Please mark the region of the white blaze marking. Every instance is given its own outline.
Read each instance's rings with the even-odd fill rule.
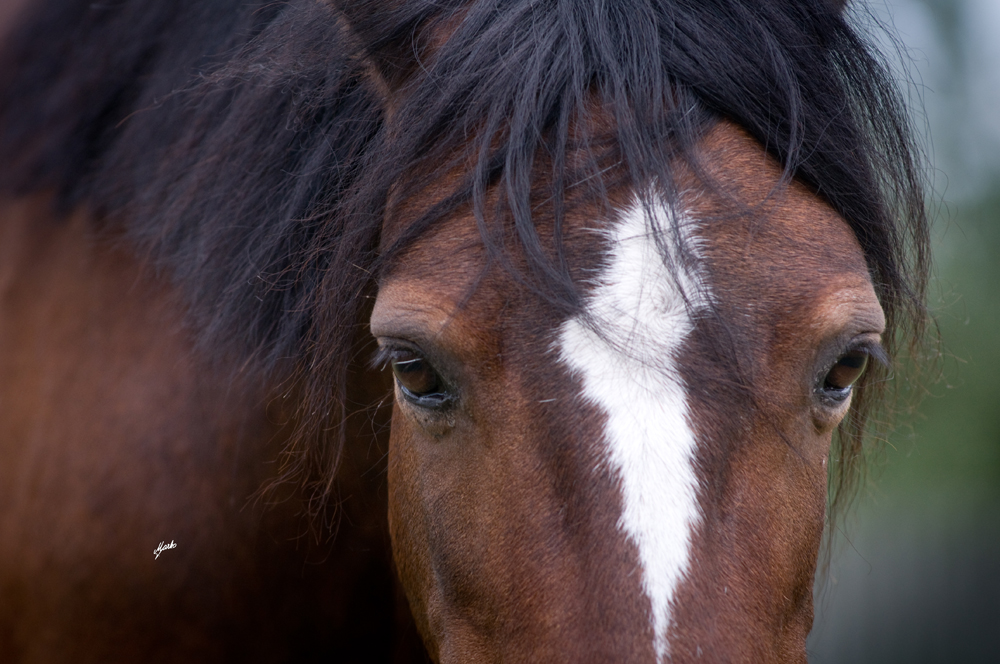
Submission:
[[[676,589],[688,569],[691,532],[700,517],[696,500],[697,482],[694,466],[695,440],[687,419],[686,393],[675,367],[676,352],[694,326],[682,293],[696,306],[701,302],[698,285],[678,267],[672,271],[666,267],[641,204],[629,209],[610,233],[612,250],[608,265],[597,278],[597,287],[586,301],[586,313],[597,325],[600,335],[578,318],[567,320],[559,331],[560,359],[582,378],[584,398],[601,408],[608,417],[604,440],[607,461],[621,479],[624,506],[619,526],[638,548],[642,568],[643,586],[651,605],[654,648],[659,661],[668,653],[667,633],[671,617],[671,602]],[[659,228],[671,229],[671,212],[657,203],[655,211]]]

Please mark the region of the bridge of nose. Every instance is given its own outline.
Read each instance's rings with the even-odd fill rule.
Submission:
[[[733,382],[711,341],[720,334],[696,314],[706,304],[741,318],[730,322],[742,342],[759,339],[750,355],[771,352],[783,339],[800,353],[787,367],[798,366],[812,341],[809,318],[823,308],[831,274],[871,291],[860,250],[845,222],[802,185],[779,186],[781,171],[742,131],[725,124],[705,142],[718,181],[733,184],[729,197],[706,193],[691,199],[689,230],[705,288],[674,288],[640,215],[615,243],[613,230],[626,228],[627,210],[611,220],[567,216],[568,260],[587,277],[583,307],[592,306],[590,322],[619,323],[652,316],[653,340],[676,337],[670,348],[627,347],[643,335],[589,339],[582,317],[574,343],[561,335],[574,319],[557,313],[496,266],[483,279],[478,269],[451,270],[441,261],[435,233],[452,244],[449,259],[466,266],[482,266],[483,249],[470,235],[471,220],[455,217],[426,236],[382,285],[372,326],[391,309],[440,332],[439,341],[469,368],[462,387],[466,416],[450,442],[428,446],[397,412],[393,434],[396,451],[404,450],[413,466],[405,500],[432,510],[411,548],[427,547],[425,570],[411,580],[424,605],[437,607],[427,629],[444,636],[448,624],[466,623],[468,634],[488,635],[495,648],[515,648],[525,659],[555,644],[580,652],[627,652],[629,661],[651,660],[670,652],[681,658],[711,649],[718,657],[747,648],[764,656],[780,646],[791,659],[801,658],[811,616],[810,584],[822,524],[825,478],[818,459],[788,458],[787,424],[802,414],[755,408],[745,396],[722,403],[727,391],[711,387]],[[657,301],[651,309],[612,291],[598,304],[602,287],[627,284]],[[800,626],[766,646],[750,632],[772,631],[770,622],[788,619]],[[685,486],[686,517],[672,521],[656,511],[678,502],[666,492]],[[810,273],[774,291],[775,276],[795,274],[804,264],[821,267],[822,275]],[[636,242],[649,245],[616,263],[612,247]],[[667,385],[674,395],[643,410],[641,401]],[[783,374],[774,379],[784,390],[809,395],[795,379]],[[660,453],[687,437],[687,452],[667,461]],[[772,579],[759,571],[778,559],[783,560]],[[758,541],[761,532],[775,537],[748,547],[731,540]],[[632,396],[624,387],[650,382]],[[829,256],[844,256],[841,262],[823,267]],[[760,604],[773,606],[743,621]]]
[[[653,639],[637,549],[620,528],[622,505],[619,473],[608,464],[603,444],[607,414],[584,395],[580,373],[567,365],[557,347],[562,316],[498,268],[479,281],[475,270],[461,283],[439,259],[430,236],[424,248],[418,244],[381,285],[372,320],[375,335],[409,326],[412,335],[432,339],[444,352],[461,361],[460,410],[451,433],[436,441],[428,440],[398,403],[394,417],[390,462],[391,510],[396,510],[394,543],[412,602],[427,614],[423,628],[444,651],[479,653],[486,643],[513,661],[653,661]],[[469,243],[454,260],[473,261],[479,249]],[[594,235],[582,229],[589,253],[593,253]],[[454,233],[446,222],[435,231],[447,236]]]

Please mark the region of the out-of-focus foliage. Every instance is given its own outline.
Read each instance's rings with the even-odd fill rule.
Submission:
[[[937,303],[931,302],[942,337],[942,378],[929,386],[909,436],[904,428],[892,441],[897,449],[887,457],[892,468],[886,470],[885,488],[903,495],[926,496],[940,493],[940,499],[961,509],[996,509],[1000,500],[1000,178],[979,201],[955,208],[953,219],[938,219],[940,240],[937,244]]]

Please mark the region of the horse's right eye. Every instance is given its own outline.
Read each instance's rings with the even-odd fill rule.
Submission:
[[[860,378],[868,365],[869,353],[862,349],[855,349],[844,353],[831,368],[825,377],[821,388],[824,396],[836,402],[844,401],[850,396],[853,386]]]
[[[431,408],[443,406],[451,400],[451,396],[446,389],[441,378],[427,360],[414,352],[406,350],[400,350],[393,353],[390,362],[393,373],[403,395],[417,405]]]

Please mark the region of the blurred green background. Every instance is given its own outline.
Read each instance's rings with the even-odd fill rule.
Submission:
[[[872,465],[855,507],[833,533],[827,569],[817,576],[816,622],[808,645],[812,664],[847,663],[1000,662],[1000,0],[873,0],[868,9],[898,35],[902,51],[882,39],[883,47],[900,57],[900,81],[910,96],[931,162],[934,258],[930,305],[941,332],[940,377],[928,376],[917,412],[898,416],[896,430]],[[855,10],[860,21],[872,20]]]

